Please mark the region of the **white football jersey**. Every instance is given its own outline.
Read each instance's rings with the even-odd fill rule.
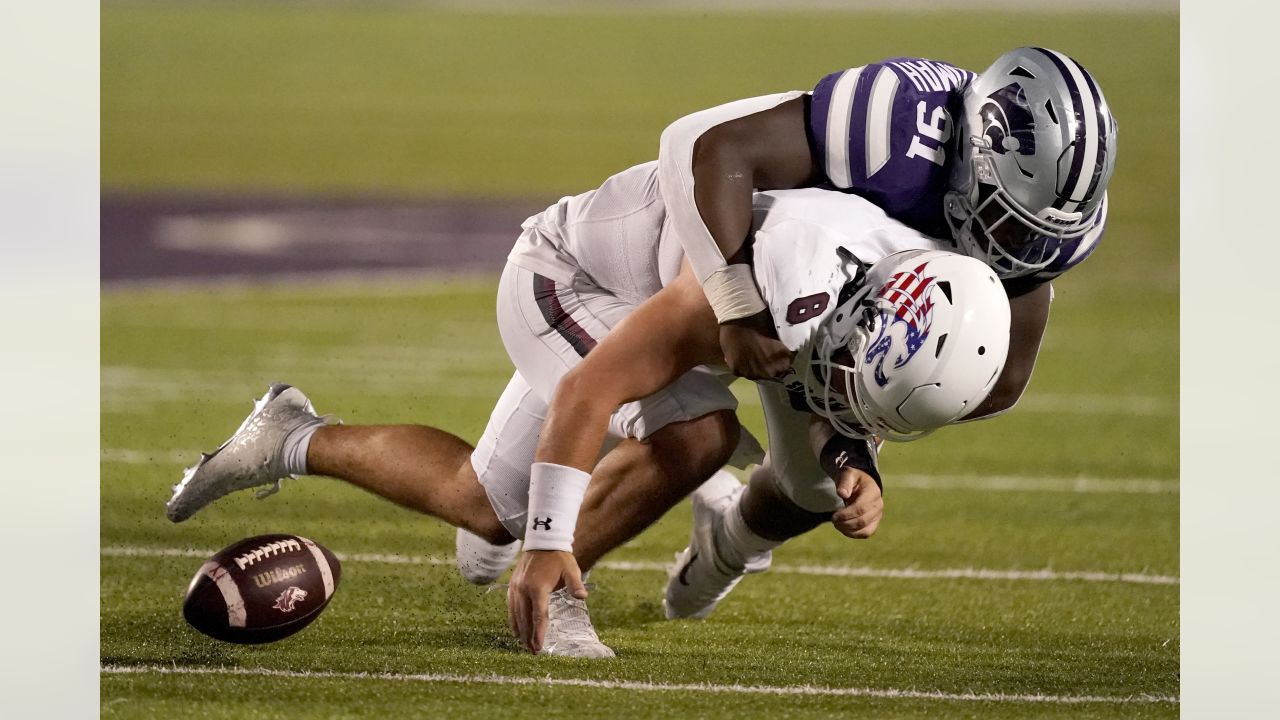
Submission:
[[[632,304],[637,304],[656,293],[678,274],[684,251],[674,238],[658,184],[657,161],[638,165],[611,176],[598,188],[579,195],[563,198],[545,211],[526,220],[523,233],[508,258],[513,264],[549,278],[565,287],[583,282],[602,289]]]
[[[836,250],[841,247],[868,265],[891,253],[912,249],[949,249],[949,243],[933,240],[887,216],[878,206],[856,195],[810,188],[756,193],[754,203],[753,274],[770,309],[781,340],[793,351],[801,346],[834,308],[841,288],[856,274],[857,264],[839,257]],[[658,187],[657,163],[649,162],[614,175],[593,191],[565,198],[523,223],[524,232],[509,257],[511,262],[567,286],[583,281],[636,305],[676,278],[684,255],[670,223]]]
[[[858,263],[840,255],[840,248],[868,265],[890,254],[907,250],[951,250],[950,243],[930,238],[889,217],[879,207],[856,195],[811,188],[755,194],[755,239],[752,252],[755,279],[771,314],[780,339],[792,351],[800,349],[838,306],[842,288],[859,277]]]

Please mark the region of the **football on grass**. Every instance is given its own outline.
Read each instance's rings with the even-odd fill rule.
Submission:
[[[188,587],[182,613],[189,624],[208,636],[231,643],[252,644],[272,642],[293,635],[315,620],[331,599],[340,579],[340,563],[330,551],[317,543],[297,535],[271,534],[247,538],[223,549],[202,565]]]

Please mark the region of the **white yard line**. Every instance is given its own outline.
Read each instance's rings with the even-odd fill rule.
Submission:
[[[103,665],[100,670],[105,675],[210,675],[310,679],[373,680],[420,683],[436,683],[573,687],[650,692],[683,692],[725,694],[797,696],[859,697],[974,702],[1001,702],[1057,704],[1179,704],[1179,696],[1161,695],[1110,696],[1029,694],[1023,693],[958,693],[910,689],[878,688],[847,688],[804,685],[784,685],[780,686],[696,683],[663,683],[619,680],[596,680],[572,678],[503,676],[499,675],[466,675],[442,673],[415,674],[287,670],[268,668]]]
[[[100,454],[100,462],[107,463],[130,464],[194,464],[200,456],[200,450],[156,449],[152,450],[121,448],[103,448]]]
[[[773,565],[769,573],[811,576],[874,578],[915,580],[956,579],[995,581],[1036,581],[1113,582],[1149,585],[1180,585],[1179,577],[1141,573],[1116,573],[1096,571],[1059,571],[1051,569],[1003,570],[984,568],[952,568],[930,569],[908,568],[881,568],[860,566]],[[405,565],[453,566],[454,559],[449,557],[417,556],[369,553],[335,553],[342,562]],[[103,546],[99,554],[109,557],[179,557],[208,558],[216,551],[209,549],[143,547],[139,546]],[[648,561],[602,561],[596,567],[615,571],[666,572],[667,563]]]
[[[1087,477],[1065,478],[1017,476],[903,475],[888,474],[885,481],[888,488],[1001,491],[1125,494],[1179,494],[1179,481],[1169,480],[1141,478],[1091,478]]]

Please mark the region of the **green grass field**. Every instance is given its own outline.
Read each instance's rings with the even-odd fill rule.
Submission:
[[[101,660],[103,717],[487,717],[515,711],[540,717],[816,717],[823,716],[1176,717],[1179,688],[1178,544],[1177,21],[1175,16],[980,15],[464,14],[394,9],[108,5],[102,12],[103,184],[112,191],[235,191],[545,196],[581,191],[626,165],[653,157],[660,128],[682,113],[735,97],[806,86],[833,69],[890,55],[926,54],[978,68],[1009,45],[1040,42],[1073,53],[1099,76],[1122,128],[1109,238],[1094,258],[1062,281],[1031,392],[1011,414],[886,451],[887,518],[873,541],[852,542],[825,527],[778,550],[773,571],[746,579],[710,620],[701,623],[661,621],[662,564],[687,542],[688,506],[682,505],[593,573],[592,615],[619,659],[597,663],[523,656],[505,629],[503,595],[467,585],[450,566],[453,530],[326,479],[299,479],[265,502],[234,495],[178,527],[163,519],[162,507],[184,464],[226,437],[271,379],[288,379],[347,422],[425,422],[475,440],[511,370],[493,326],[494,279],[170,289],[107,289],[102,298]],[[202,555],[247,535],[273,531],[302,533],[349,557],[337,596],[313,628],[273,646],[245,647],[215,644],[182,623],[180,598]],[[760,411],[744,386],[742,420],[762,434]],[[799,685],[851,692],[799,695]],[[954,578],[941,570],[991,570]]]

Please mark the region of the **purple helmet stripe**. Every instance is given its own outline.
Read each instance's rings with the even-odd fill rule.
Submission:
[[[554,280],[535,273],[534,278],[534,296],[545,322],[566,340],[579,355],[584,357],[596,346],[597,341],[589,335],[563,307],[557,295],[558,288]]]
[[[1057,54],[1044,48],[1037,47],[1033,49],[1039,52],[1049,59],[1058,70],[1069,90],[1072,102],[1072,107],[1067,109],[1070,114],[1081,115],[1083,107],[1080,90],[1070,71]],[[1077,122],[1072,163],[1066,182],[1061,185],[1062,188],[1071,188],[1076,185],[1084,162],[1083,151],[1086,135],[1084,122]],[[1060,194],[1053,204],[1054,209],[1063,209],[1068,202],[1075,202],[1068,196]]]
[[[1056,259],[1033,276],[1042,281],[1047,281],[1078,265],[1092,255],[1099,245],[1105,232],[1106,208],[1106,197],[1104,193],[1102,201],[1091,217],[1092,229],[1084,235],[1073,239],[1063,244]]]

